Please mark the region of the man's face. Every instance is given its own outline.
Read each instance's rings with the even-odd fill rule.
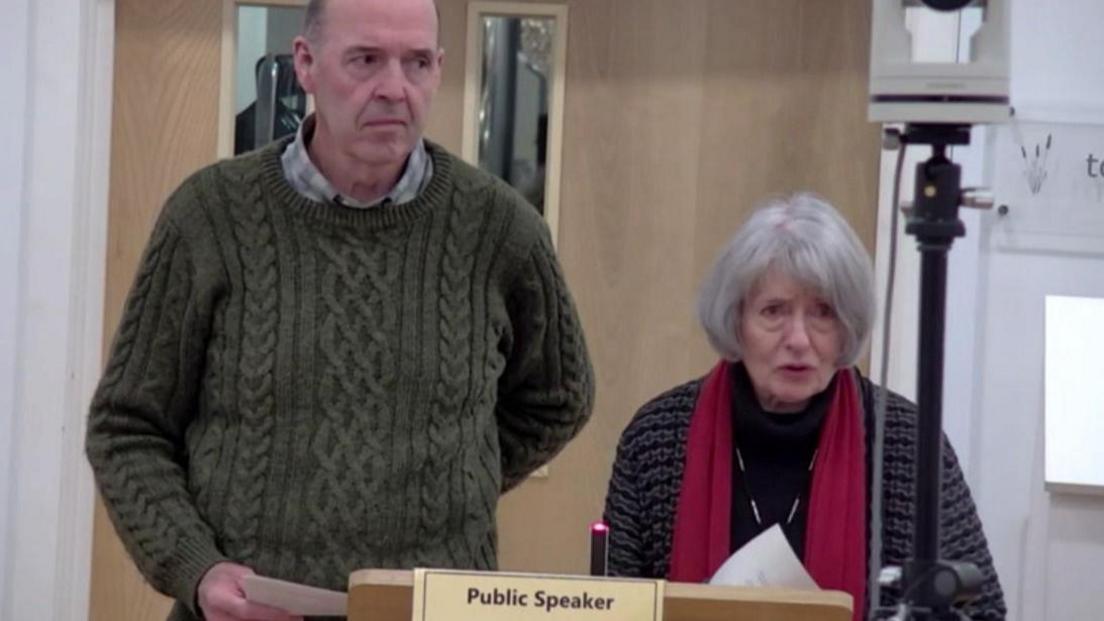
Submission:
[[[432,0],[328,0],[313,42],[300,36],[294,42],[296,73],[305,91],[315,96],[319,132],[325,131],[342,154],[369,165],[384,165],[404,161],[422,135],[431,100],[439,85],[443,55],[437,40],[437,18]]]

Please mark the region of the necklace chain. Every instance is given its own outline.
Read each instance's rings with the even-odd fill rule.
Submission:
[[[756,523],[759,527],[763,526],[760,512],[756,501],[751,491],[742,454],[738,446],[736,446],[735,451],[745,493],[748,498],[751,509]],[[800,489],[796,494],[784,525],[789,526],[795,517],[800,503],[801,495]],[[813,453],[808,466],[807,471],[812,472],[819,449],[815,449]]]

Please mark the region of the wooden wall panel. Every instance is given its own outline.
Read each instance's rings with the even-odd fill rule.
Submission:
[[[221,18],[221,0],[116,0],[115,72],[106,292],[105,297],[105,354],[116,331],[124,302],[153,221],[170,192],[187,176],[216,158]],[[120,543],[102,505],[97,503],[94,528],[90,617],[96,621],[114,621],[162,619],[168,614],[169,600],[155,593],[142,579]]]
[[[570,4],[560,256],[581,312],[598,377],[598,398],[593,422],[550,468],[549,479],[532,479],[504,498],[500,511],[501,562],[504,568],[577,573],[587,570],[587,524],[600,516],[617,440],[638,406],[661,391],[706,372],[716,358],[697,325],[693,305],[699,283],[720,248],[759,201],[772,195],[810,189],[835,202],[873,251],[878,167],[878,128],[865,119],[869,4],[864,0],[825,3],[808,0],[572,0]]]
[[[827,3],[802,0],[775,0],[766,11],[761,4],[745,1],[711,0],[708,37],[709,45],[705,103],[699,114],[703,124],[702,164],[697,182],[702,191],[695,220],[698,228],[696,265],[702,275],[719,249],[757,201],[770,196],[806,188],[825,196],[842,211],[873,253],[878,165],[878,127],[866,121],[869,3],[855,0]]]
[[[658,386],[671,385],[690,367],[687,331],[693,284],[686,276],[691,270],[701,137],[697,116],[704,92],[705,38],[687,35],[705,30],[705,12],[684,10],[685,3],[666,0],[572,2],[570,14],[559,252],[583,320],[598,379],[596,411],[590,426],[550,467],[549,479],[533,479],[504,499],[500,513],[501,562],[504,567],[576,573],[586,568],[588,523],[599,518],[615,442],[633,408]]]

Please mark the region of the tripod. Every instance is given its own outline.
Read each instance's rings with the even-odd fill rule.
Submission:
[[[907,233],[916,237],[921,255],[921,284],[917,405],[919,412],[917,431],[916,513],[913,556],[896,575],[902,588],[901,602],[889,611],[892,619],[958,619],[960,614],[951,607],[956,603],[976,596],[982,583],[981,573],[974,564],[940,560],[940,504],[942,476],[942,413],[945,317],[948,253],[955,238],[965,235],[965,228],[957,214],[961,205],[981,206],[975,198],[961,189],[961,168],[946,157],[947,146],[969,144],[969,125],[909,124],[897,137],[903,144],[926,144],[932,147],[932,156],[916,166],[914,202],[906,228]]]

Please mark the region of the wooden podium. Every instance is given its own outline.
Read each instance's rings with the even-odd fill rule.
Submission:
[[[663,614],[665,621],[727,621],[734,620],[793,621],[850,621],[852,614],[851,595],[836,591],[809,591],[771,588],[723,587],[695,584],[667,583],[664,592]],[[350,579],[348,606],[348,621],[410,621],[413,609],[413,572],[408,570],[362,570],[353,573]]]

